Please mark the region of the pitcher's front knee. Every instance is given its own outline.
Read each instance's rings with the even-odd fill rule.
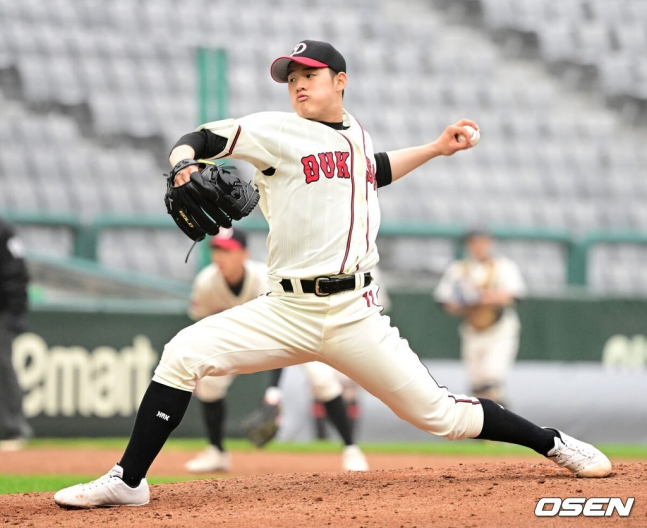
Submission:
[[[191,338],[189,329],[185,329],[177,334],[174,338],[165,345],[163,353],[154,375],[153,380],[179,389],[193,391],[196,385],[197,380],[202,377],[195,367],[196,363],[195,354],[191,345]]]

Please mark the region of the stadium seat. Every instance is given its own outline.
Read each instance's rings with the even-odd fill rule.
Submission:
[[[302,36],[331,39],[347,57],[350,82],[344,103],[371,134],[377,152],[432,141],[449,124],[465,116],[475,119],[482,128],[482,141],[474,151],[435,161],[407,179],[379,192],[385,219],[469,224],[484,221],[532,227],[573,228],[579,232],[600,227],[646,227],[647,218],[639,204],[647,198],[647,179],[641,169],[646,163],[641,133],[632,133],[602,97],[581,98],[534,61],[514,59],[492,41],[489,30],[514,30],[538,35],[540,60],[552,66],[575,63],[598,69],[600,93],[612,99],[647,98],[647,4],[638,0],[568,0],[481,0],[484,27],[447,22],[439,3],[424,3],[412,18],[393,0],[385,17],[368,16],[373,2],[275,0],[269,13],[252,0],[233,3],[186,0],[178,10],[174,0],[117,0],[111,3],[88,0],[0,2],[0,69],[15,67],[20,77],[20,99],[0,100],[0,156],[1,206],[21,209],[72,210],[86,217],[104,213],[135,214],[139,212],[163,215],[164,152],[128,147],[136,141],[170,147],[178,137],[196,127],[197,111],[194,53],[197,46],[225,47],[228,54],[229,114],[239,116],[266,109],[291,111],[283,87],[273,84],[266,73],[275,54],[289,51]],[[103,263],[143,270],[138,256],[157,273],[190,280],[192,267],[180,265],[186,245],[181,235],[163,231],[134,234],[123,246],[110,234],[99,253]],[[531,276],[532,287],[539,290],[563,285],[562,262],[549,262],[556,254],[534,253],[512,240],[507,246]],[[36,165],[33,188],[21,194],[4,178],[19,168],[11,159],[35,143],[46,143],[40,154],[52,166],[48,173]],[[411,267],[432,272],[439,261],[425,251],[410,250]],[[624,253],[617,272],[631,277],[636,255]],[[90,110],[89,122],[68,116],[84,106]],[[124,190],[128,174],[138,174],[127,194]],[[92,167],[80,174],[70,174],[70,166]],[[625,279],[600,279],[611,288]],[[324,20],[333,8],[339,14],[334,22]],[[383,248],[385,262],[394,245]]]

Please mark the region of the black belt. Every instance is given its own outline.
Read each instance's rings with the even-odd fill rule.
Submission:
[[[345,291],[354,290],[356,286],[356,281],[355,276],[350,276],[346,277],[318,277],[313,280],[300,280],[303,293],[312,294],[323,297]],[[294,292],[293,286],[290,279],[281,279],[280,283],[285,292]],[[370,273],[364,273],[364,286],[369,285],[373,279]]]

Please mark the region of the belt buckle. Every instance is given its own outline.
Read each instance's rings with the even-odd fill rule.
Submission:
[[[314,279],[315,285],[315,290],[314,292],[316,296],[321,297],[325,297],[330,295],[330,293],[324,293],[320,291],[320,282],[323,280],[329,280],[329,278],[327,277],[318,277]]]

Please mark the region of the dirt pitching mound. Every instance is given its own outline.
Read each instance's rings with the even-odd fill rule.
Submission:
[[[151,526],[188,527],[223,525],[241,527],[257,526],[276,527],[411,527],[436,526],[473,527],[494,526],[500,527],[573,525],[578,526],[592,525],[647,526],[647,487],[643,484],[647,463],[616,463],[611,477],[603,479],[579,479],[545,461],[536,463],[467,461],[452,466],[416,469],[371,471],[366,473],[313,473],[269,474],[151,486],[151,504],[142,507],[84,510],[62,510],[53,503],[53,493],[36,493],[0,496],[0,517],[5,525],[83,527],[97,525],[147,527]],[[622,497],[636,497],[630,517],[620,518],[616,511],[611,518],[535,518],[534,511],[540,497]]]
[[[41,474],[90,475],[94,478],[106,473],[122,456],[122,450],[101,450],[85,449],[75,450],[67,448],[51,449],[32,448],[17,452],[0,453],[0,472],[6,474]],[[245,452],[231,452],[232,466],[227,476],[240,476],[275,473],[318,473],[342,470],[341,448],[339,453],[282,453],[261,451]],[[444,467],[458,464],[467,460],[476,461],[486,464],[490,461],[498,462],[503,460],[513,462],[537,461],[538,457],[534,454],[514,456],[465,456],[398,454],[372,454],[367,455],[371,470],[382,470],[413,468]],[[149,476],[193,476],[184,469],[185,463],[196,455],[196,452],[163,450],[155,460],[148,473]]]

